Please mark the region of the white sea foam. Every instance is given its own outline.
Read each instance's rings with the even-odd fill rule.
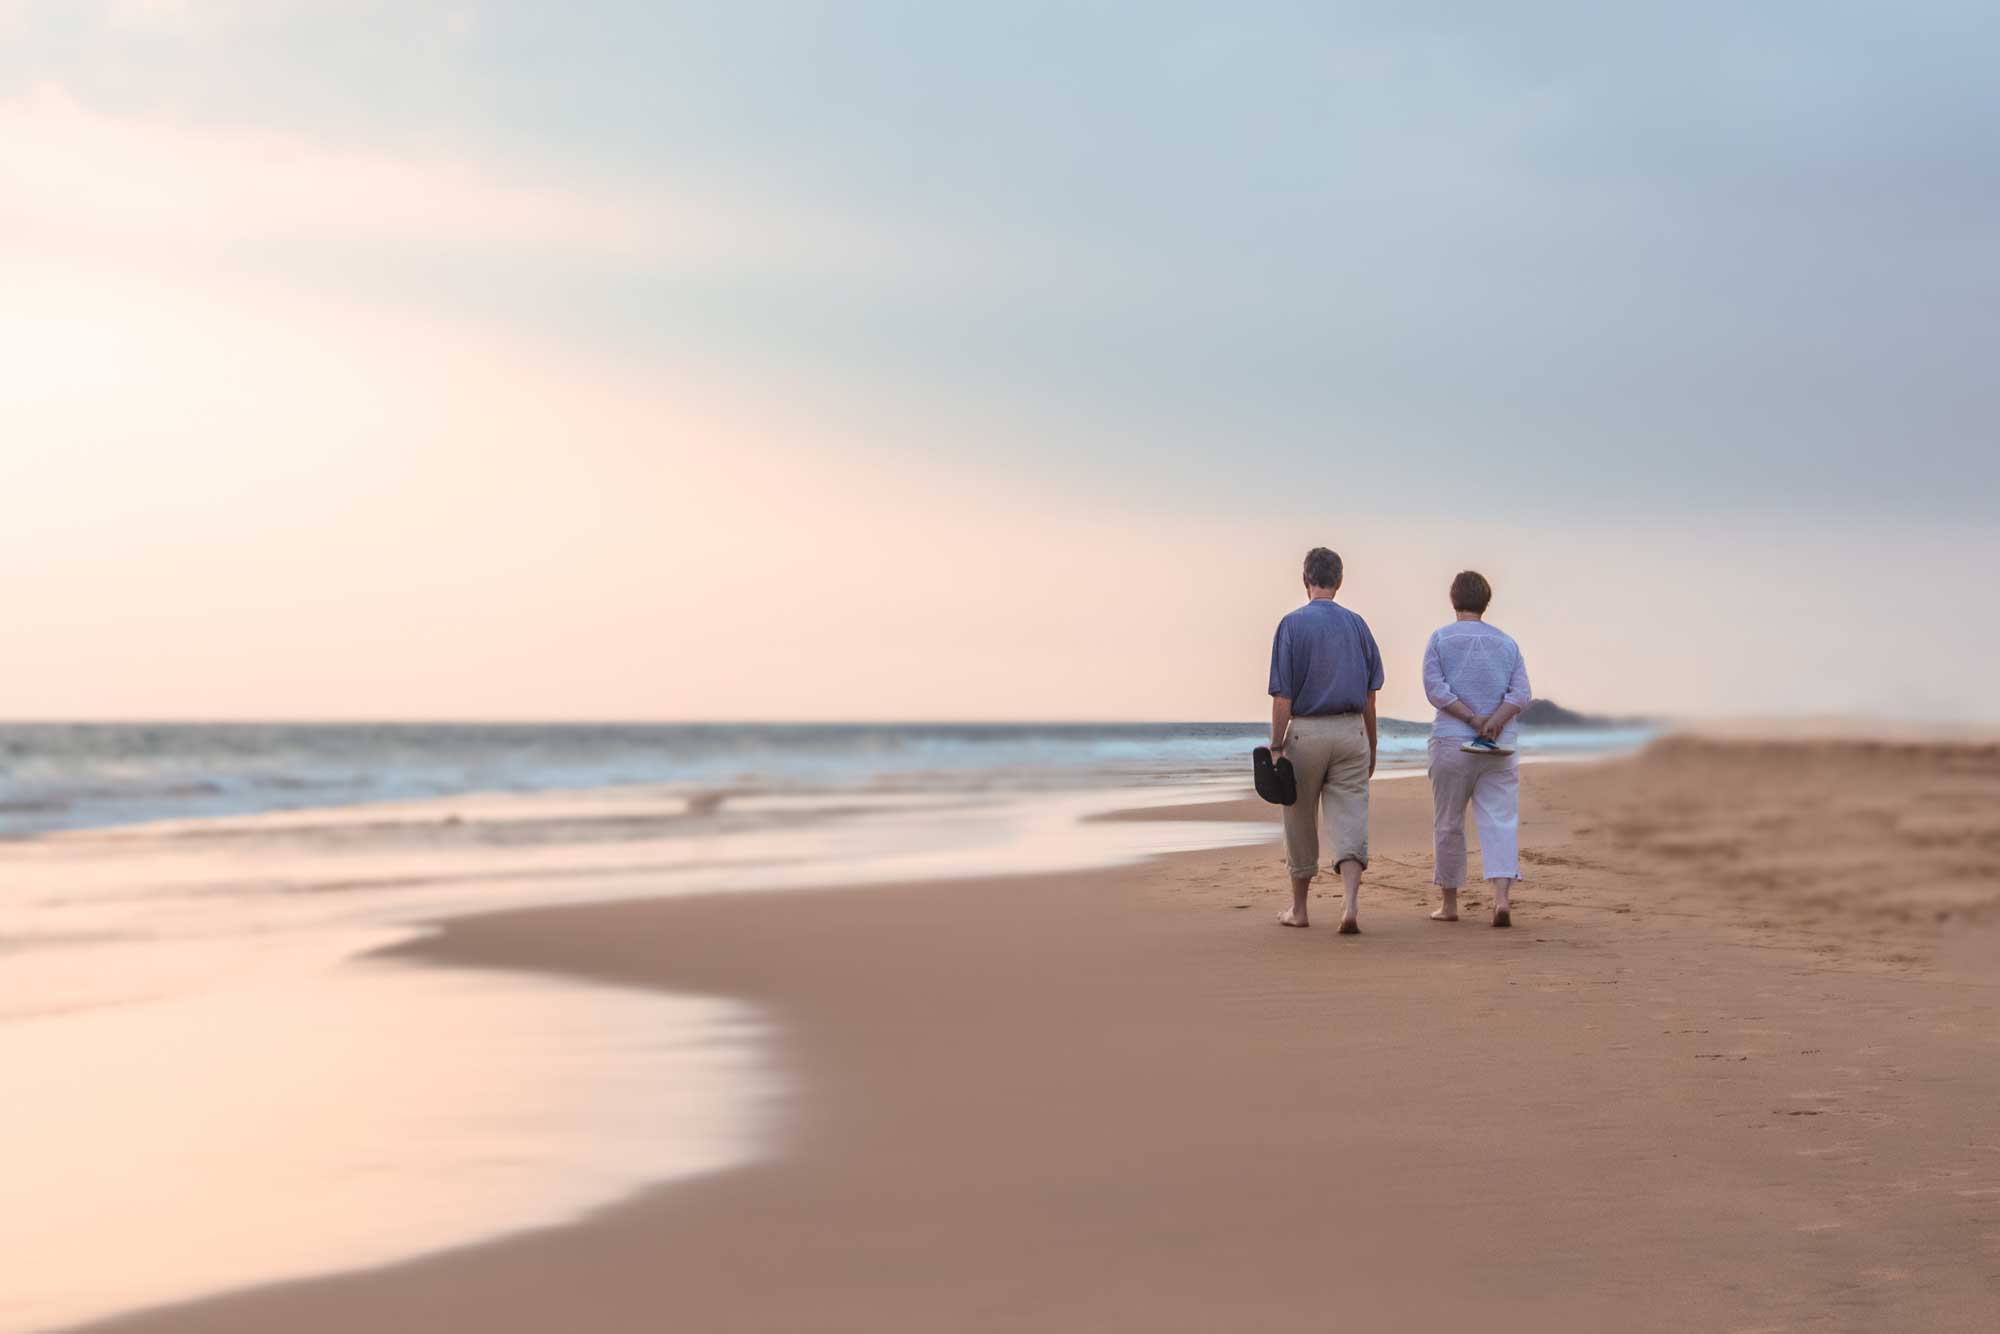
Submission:
[[[1263,730],[1246,724],[971,724],[299,725],[0,724],[0,835],[486,792],[535,792],[639,785],[693,791],[722,787],[813,791],[915,785],[983,790],[1118,785],[1235,773]],[[1385,755],[1420,751],[1421,727],[1386,720]]]

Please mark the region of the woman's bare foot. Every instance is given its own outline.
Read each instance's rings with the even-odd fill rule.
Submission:
[[[1443,922],[1455,922],[1460,920],[1457,912],[1440,908],[1428,914],[1431,920]]]
[[[1347,916],[1342,919],[1337,934],[1346,935],[1360,934],[1360,930],[1357,919],[1351,916]]]
[[[1511,918],[1510,909],[1503,907],[1496,907],[1493,913],[1492,926],[1496,928],[1511,928]]]
[[[1276,919],[1279,925],[1288,927],[1305,928],[1309,927],[1309,922],[1304,914],[1295,910],[1289,910]]]

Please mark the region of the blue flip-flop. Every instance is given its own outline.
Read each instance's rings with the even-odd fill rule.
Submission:
[[[1463,752],[1473,754],[1505,756],[1515,753],[1513,747],[1503,746],[1492,740],[1482,737],[1477,737],[1462,744],[1460,748]]]

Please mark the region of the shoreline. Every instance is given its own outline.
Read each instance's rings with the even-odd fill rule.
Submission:
[[[775,1020],[778,1064],[798,1091],[773,1156],[717,1175],[652,1188],[581,1221],[386,1267],[254,1289],[87,1326],[98,1330],[647,1329],[1324,1329],[1327,1320],[1500,1328],[1989,1328],[2000,1311],[2000,1156],[1989,1118],[1999,1100],[1991,966],[1968,974],[1910,912],[1845,934],[1819,921],[1722,912],[1675,876],[1676,833],[1634,829],[1630,810],[1662,795],[1729,806],[1684,817],[1715,824],[1733,816],[1745,749],[1689,742],[1638,761],[1524,770],[1527,869],[1513,932],[1428,923],[1428,793],[1407,783],[1379,786],[1361,939],[1272,927],[1283,885],[1270,844],[1177,853],[1109,870],[516,910],[452,920],[390,954],[460,968],[523,970],[751,1002]],[[1274,818],[1248,800],[1205,804],[1201,819]]]
[[[11,879],[38,887],[0,916],[13,987],[0,1009],[0,1116],[6,1176],[46,1205],[0,1217],[0,1250],[37,1256],[36,1266],[0,1288],[0,1330],[46,1329],[268,1283],[389,1264],[567,1222],[654,1183],[746,1160],[766,1138],[749,1125],[771,1077],[762,1027],[733,1020],[741,1006],[650,987],[596,987],[541,969],[443,969],[381,948],[433,932],[438,921],[526,907],[638,900],[708,890],[822,889],[859,876],[923,883],[981,864],[1018,873],[1125,863],[1154,850],[1260,840],[1263,826],[1087,825],[1078,817],[1109,807],[1197,798],[1214,787],[1174,786],[818,803],[766,799],[730,815],[687,815],[655,793],[619,791],[493,802],[430,802],[181,823],[148,831],[71,832],[4,849]]]
[[[997,790],[1021,785],[1084,788],[1138,779],[1234,779],[1263,723],[866,723],[838,724],[535,723],[366,725],[331,722],[0,724],[0,740],[27,763],[32,779],[0,782],[0,845],[66,835],[152,834],[288,816],[305,823],[349,820],[376,810],[392,818],[410,806],[578,801],[710,801],[745,797]],[[1555,753],[1625,751],[1643,742],[1653,731],[1553,728],[1538,734],[1533,747]],[[1389,719],[1385,759],[1422,767],[1417,722]]]

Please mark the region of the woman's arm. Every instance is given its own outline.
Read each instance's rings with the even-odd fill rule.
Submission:
[[[1453,692],[1444,676],[1437,639],[1434,634],[1427,645],[1423,663],[1423,676],[1426,695],[1430,703],[1442,712],[1479,730],[1487,720],[1480,717]]]
[[[1480,734],[1490,739],[1497,739],[1504,728],[1523,712],[1532,699],[1531,689],[1525,669],[1524,658],[1517,648],[1516,661],[1511,672],[1508,686],[1502,701],[1493,714],[1480,725]]]
[[[1437,709],[1459,716],[1454,710],[1454,706],[1463,707],[1445,680],[1437,637],[1434,633],[1427,643],[1423,659],[1422,670],[1423,682],[1427,700]]]
[[[1475,713],[1460,700],[1455,700],[1441,711],[1477,729],[1484,727],[1489,720]]]
[[[1503,702],[1488,718],[1477,724],[1480,736],[1490,740],[1497,740],[1503,730],[1522,710],[1520,706],[1509,702]]]

